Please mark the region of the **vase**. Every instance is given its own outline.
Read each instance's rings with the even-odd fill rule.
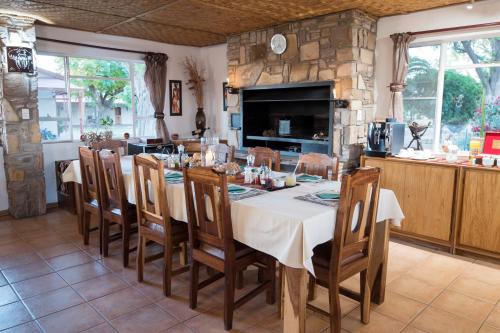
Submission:
[[[198,108],[195,117],[196,129],[201,131],[203,132],[206,126],[206,118],[203,108]]]

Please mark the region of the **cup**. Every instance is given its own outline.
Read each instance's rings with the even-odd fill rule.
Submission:
[[[293,173],[287,175],[285,181],[286,186],[291,187],[295,186],[296,184],[296,175]]]

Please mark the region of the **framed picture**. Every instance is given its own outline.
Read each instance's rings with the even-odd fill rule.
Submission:
[[[32,73],[34,72],[33,59],[33,50],[29,48],[21,47],[7,47],[7,60],[8,72]]]
[[[182,81],[180,80],[169,80],[169,86],[170,108],[170,116],[182,116]]]
[[[223,82],[222,84],[223,92],[223,111],[227,111],[228,107],[228,84],[227,82]]]

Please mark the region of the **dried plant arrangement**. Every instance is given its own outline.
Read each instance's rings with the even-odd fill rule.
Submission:
[[[203,85],[205,81],[204,76],[205,72],[204,69],[199,66],[193,58],[186,57],[183,64],[187,73],[189,78],[187,82],[187,86],[191,91],[196,100],[197,108],[203,108]]]

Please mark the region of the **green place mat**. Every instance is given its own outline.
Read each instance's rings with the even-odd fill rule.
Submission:
[[[297,181],[302,182],[311,182],[320,180],[323,178],[320,176],[312,175],[302,174],[296,178]]]
[[[340,194],[336,193],[326,192],[324,193],[319,193],[315,194],[317,197],[323,200],[335,200],[340,198]]]
[[[228,188],[228,193],[233,194],[239,194],[244,193],[248,191],[248,189],[243,187],[233,185],[229,185]]]

